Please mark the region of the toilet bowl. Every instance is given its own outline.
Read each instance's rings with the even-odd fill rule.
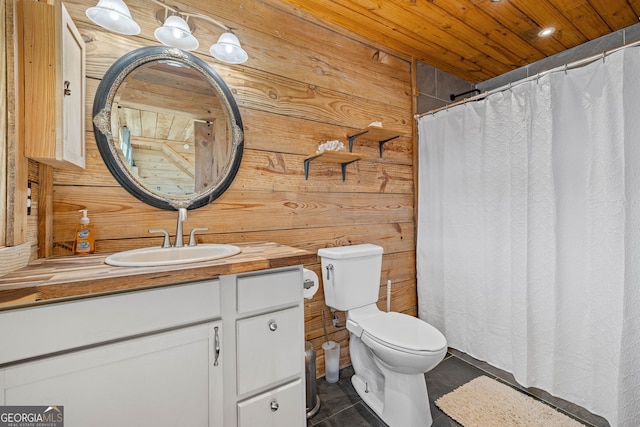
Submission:
[[[401,313],[379,311],[377,304],[383,248],[375,245],[365,244],[345,247],[322,249],[317,252],[322,261],[325,301],[329,307],[348,312],[346,326],[350,333],[349,350],[355,374],[351,379],[354,387],[364,402],[391,427],[422,427],[431,425],[432,421],[424,373],[432,369],[444,358],[447,348],[446,339],[437,329],[420,319]]]
[[[363,341],[381,361],[395,371],[406,374],[415,374],[427,372],[435,367],[443,358],[446,353],[447,345],[445,338],[437,329],[420,319],[400,313],[390,312],[380,312],[380,314],[368,319],[359,326],[364,330],[360,337]]]
[[[447,349],[446,339],[437,329],[420,319],[404,314],[392,312],[388,313],[382,312],[374,305],[348,311],[347,327],[350,332],[350,353],[355,374],[352,380],[354,387],[365,403],[370,407],[391,427],[402,426],[430,426],[432,421],[424,373],[434,368],[445,356]]]

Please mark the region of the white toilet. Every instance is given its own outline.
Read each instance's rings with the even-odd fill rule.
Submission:
[[[436,366],[445,356],[447,349],[446,339],[437,329],[420,319],[400,313],[380,311],[377,307],[379,293],[383,248],[372,244],[357,245],[322,249],[318,251],[322,266],[325,301],[328,307],[347,312],[346,328],[351,332],[349,345],[351,359],[355,373],[352,382],[356,390],[365,403],[372,409],[391,427],[423,427],[432,425],[432,419],[424,374]]]

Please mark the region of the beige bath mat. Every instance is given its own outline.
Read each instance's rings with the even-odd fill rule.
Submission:
[[[440,398],[434,403],[449,416],[465,427],[541,427],[583,427],[583,425],[547,405],[511,388],[506,385],[482,375]]]

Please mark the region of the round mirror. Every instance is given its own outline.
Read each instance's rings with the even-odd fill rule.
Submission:
[[[243,149],[243,127],[238,108],[229,89],[219,75],[204,62],[191,54],[174,48],[154,46],[137,49],[118,59],[107,71],[98,87],[93,107],[94,132],[99,151],[108,169],[119,183],[131,194],[140,200],[158,208],[173,210],[180,208],[194,209],[206,205],[220,196],[232,182],[240,165]]]

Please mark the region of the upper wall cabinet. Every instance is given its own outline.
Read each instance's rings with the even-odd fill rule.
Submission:
[[[85,99],[85,44],[63,4],[58,0],[53,5],[31,0],[22,0],[22,49],[24,72],[24,123],[25,156],[58,168],[85,167],[85,123],[84,119]]]

